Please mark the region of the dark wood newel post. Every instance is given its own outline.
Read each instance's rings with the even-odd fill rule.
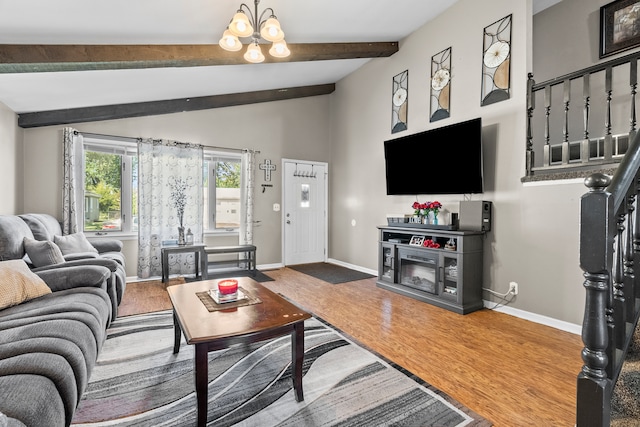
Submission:
[[[611,181],[609,177],[600,173],[595,173],[585,179],[585,184],[590,191],[581,198],[580,249],[580,264],[585,276],[584,286],[586,291],[582,338],[584,345],[582,352],[583,367],[577,378],[577,426],[610,426],[610,399],[612,384],[607,375],[609,335],[607,317],[607,309],[611,290],[610,273],[613,262],[613,244],[617,226],[614,214],[614,196],[606,190]]]
[[[528,73],[527,90],[527,131],[526,154],[526,176],[531,176],[534,165],[533,135],[532,122],[533,115],[535,108],[535,99],[533,91],[533,86],[535,83],[532,73]]]

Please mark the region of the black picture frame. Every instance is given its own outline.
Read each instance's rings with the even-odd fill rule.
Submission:
[[[602,58],[616,54],[620,52],[640,46],[640,0],[617,0],[600,7],[600,49],[599,56]]]

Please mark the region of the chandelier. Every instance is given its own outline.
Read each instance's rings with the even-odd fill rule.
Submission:
[[[289,56],[290,52],[284,39],[284,34],[276,17],[272,8],[267,8],[258,16],[258,5],[261,0],[254,0],[254,12],[244,3],[241,4],[221,38],[219,44],[222,48],[228,51],[238,51],[243,48],[239,38],[252,38],[244,55],[244,59],[252,63],[260,63],[264,61],[265,57],[260,47],[259,42],[260,38],[273,43],[268,53],[272,56],[278,58],[284,58]],[[269,14],[265,20],[268,12]]]

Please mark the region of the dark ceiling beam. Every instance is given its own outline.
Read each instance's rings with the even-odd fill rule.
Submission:
[[[132,69],[171,67],[215,66],[226,65],[243,65],[248,63],[243,59],[242,51],[236,52],[225,51],[216,44],[176,45],[40,45],[0,44],[0,73],[16,73]],[[265,54],[267,63],[275,63],[364,58],[389,57],[398,51],[398,42],[362,42],[352,43],[288,44],[291,54],[288,58],[277,59]]]
[[[24,113],[18,115],[18,125],[23,128],[27,128],[96,121],[108,120],[192,111],[241,105],[331,94],[335,89],[335,83],[320,85],[288,88],[250,92],[169,100],[102,106]]]

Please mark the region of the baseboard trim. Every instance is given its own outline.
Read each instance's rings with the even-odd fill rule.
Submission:
[[[494,309],[495,311],[503,313],[526,320],[552,327],[561,330],[578,335],[581,335],[582,331],[582,326],[568,322],[530,312],[515,308],[506,306],[502,306]],[[490,301],[484,300],[484,308],[492,308],[497,303]]]
[[[530,312],[527,311],[506,306],[502,306],[493,310],[536,323],[548,326],[571,333],[578,335],[581,335],[583,326]],[[329,258],[327,262],[331,263],[362,272],[377,276],[378,272],[375,270],[369,269]],[[490,308],[495,306],[495,302],[484,300],[484,308]]]
[[[329,258],[327,262],[358,271],[376,276],[378,275],[378,271],[343,262],[335,259]]]

